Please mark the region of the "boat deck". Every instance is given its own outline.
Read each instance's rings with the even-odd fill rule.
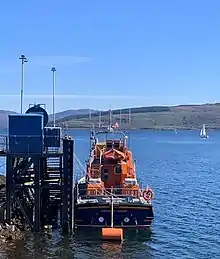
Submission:
[[[122,197],[113,197],[113,198],[109,196],[110,197],[102,196],[92,196],[88,197],[79,197],[77,201],[77,204],[97,204],[102,205],[111,204],[112,201],[114,204],[115,205],[125,205],[123,204],[129,205],[127,204],[134,205],[150,205],[151,207],[151,202],[150,200],[146,200],[142,197],[137,198],[135,197],[130,196]]]

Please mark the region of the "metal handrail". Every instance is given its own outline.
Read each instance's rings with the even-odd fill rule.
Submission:
[[[9,150],[9,138],[14,138],[14,139],[22,137],[23,138],[32,138],[37,137],[38,139],[40,135],[9,135],[11,136],[4,134],[0,134],[0,151],[5,151]],[[46,151],[50,153],[56,153],[61,150],[62,150],[62,143],[60,147],[48,147]],[[53,138],[57,136],[46,136],[47,139],[50,138],[52,139]],[[63,136],[59,137],[60,141],[65,137]],[[43,134],[42,137],[42,141],[44,141],[45,137]]]
[[[107,189],[96,186],[97,187],[92,189],[93,192],[85,195],[79,195],[80,197],[97,196],[105,196],[103,197],[110,196],[108,197],[116,196],[117,198],[131,196],[136,197],[138,198],[143,197],[143,190],[139,188],[136,190],[135,190],[131,188],[107,188]],[[88,192],[88,189],[80,189],[80,191],[84,191]],[[125,192],[127,193],[122,193]]]

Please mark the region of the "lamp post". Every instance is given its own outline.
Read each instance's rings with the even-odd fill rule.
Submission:
[[[53,74],[53,125],[55,128],[55,76],[56,68],[54,67],[53,66],[51,70]]]
[[[21,107],[21,113],[23,113],[23,99],[24,83],[24,63],[27,63],[28,61],[26,57],[24,56],[26,55],[21,55],[19,59],[21,60],[21,105],[20,103]]]

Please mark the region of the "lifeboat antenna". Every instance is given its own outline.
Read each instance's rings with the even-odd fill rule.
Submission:
[[[109,131],[113,130],[112,129],[112,113],[111,106],[110,104],[109,115]]]
[[[112,121],[112,113],[111,106],[110,104],[109,117],[109,124],[111,127]]]
[[[90,107],[89,112],[89,119],[91,122],[92,116],[92,111]]]
[[[129,123],[131,123],[131,108],[129,108]]]
[[[102,114],[101,113],[101,109],[99,112],[99,128],[101,128],[101,118]]]

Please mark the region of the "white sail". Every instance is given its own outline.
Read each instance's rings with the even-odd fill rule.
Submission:
[[[208,137],[206,132],[205,125],[204,123],[203,126],[200,132],[200,136],[204,138],[207,138]]]
[[[201,128],[200,132],[200,136],[204,135],[203,134],[203,130]]]

